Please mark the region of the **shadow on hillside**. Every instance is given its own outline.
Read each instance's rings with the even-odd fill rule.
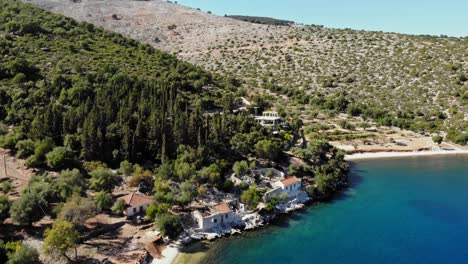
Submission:
[[[8,241],[12,241],[21,240],[28,236],[40,239],[44,237],[45,230],[53,226],[50,224],[45,224],[38,226],[22,226],[14,224],[8,223],[1,224],[0,240]]]
[[[89,229],[91,228],[84,228],[83,233],[83,241],[87,241],[97,237],[99,237],[103,239],[112,239],[116,238],[120,235],[121,229],[120,229],[126,222],[124,221],[123,221],[111,224],[98,223],[95,228]]]

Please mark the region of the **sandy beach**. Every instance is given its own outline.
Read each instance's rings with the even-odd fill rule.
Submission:
[[[160,259],[156,259],[158,258],[153,259],[152,264],[172,264],[176,258],[179,253],[179,249],[176,245],[172,244],[169,245],[163,249],[162,254],[162,258]]]
[[[349,161],[358,160],[368,159],[385,158],[411,157],[420,156],[426,156],[449,155],[468,155],[468,150],[454,150],[452,151],[430,151],[398,152],[386,152],[366,153],[362,153],[347,155],[345,156],[345,160]]]

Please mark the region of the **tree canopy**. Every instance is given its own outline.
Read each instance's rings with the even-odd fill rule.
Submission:
[[[60,220],[55,222],[52,229],[46,231],[46,236],[44,240],[43,248],[46,255],[56,258],[61,258],[63,257],[70,261],[71,259],[69,251],[74,248],[75,248],[79,241],[80,236],[79,232],[75,230],[74,225],[69,222]],[[76,259],[76,250],[75,252],[75,261]]]

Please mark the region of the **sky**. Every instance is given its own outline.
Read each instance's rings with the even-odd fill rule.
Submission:
[[[205,11],[210,11],[218,15],[238,15],[265,16],[294,21],[298,23],[322,25],[333,28],[346,28],[415,34],[447,35],[461,37],[468,36],[468,0],[177,0],[178,3]]]

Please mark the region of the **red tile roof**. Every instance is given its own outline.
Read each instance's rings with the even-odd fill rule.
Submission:
[[[299,179],[295,176],[288,178],[281,181],[281,182],[284,186],[288,186],[295,183],[300,182],[300,179]]]
[[[153,199],[152,197],[148,196],[138,193],[133,192],[119,199],[123,199],[128,206],[135,207],[145,205],[152,203]]]
[[[217,212],[223,214],[223,213],[227,213],[232,212],[232,211],[229,206],[225,203],[222,203],[215,206],[216,213]]]

